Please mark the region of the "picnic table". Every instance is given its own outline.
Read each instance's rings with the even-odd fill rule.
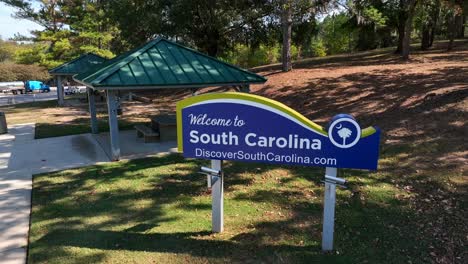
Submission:
[[[158,115],[150,117],[151,121],[151,127],[152,129],[160,134],[160,140],[163,141],[170,141],[177,140],[177,136],[176,115],[174,114],[161,114],[163,115]]]
[[[139,138],[143,137],[145,143],[158,142],[160,139],[160,134],[149,127],[145,125],[135,125],[134,128],[136,129],[137,133],[137,137]]]
[[[151,121],[149,126],[145,125],[136,125],[135,128],[137,132],[137,137],[142,138],[143,136],[145,144],[146,143],[164,141],[172,141],[177,139],[176,115],[172,114],[167,114],[163,115],[158,115],[149,117]]]

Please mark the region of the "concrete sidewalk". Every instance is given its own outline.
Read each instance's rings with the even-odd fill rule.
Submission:
[[[10,126],[8,134],[0,135],[0,264],[13,263],[25,263],[29,228],[29,223],[31,204],[32,174],[34,174],[90,165],[110,160],[91,134],[86,134],[34,140],[34,124],[19,125]]]

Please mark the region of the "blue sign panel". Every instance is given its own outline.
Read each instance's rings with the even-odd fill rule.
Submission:
[[[330,122],[326,130],[290,108],[278,102],[262,97],[248,94],[236,93],[221,93],[197,96],[180,101],[177,106],[178,140],[178,147],[185,157],[207,159],[230,160],[311,166],[366,169],[373,170],[377,169],[380,133],[378,128],[370,127],[363,130],[352,116],[343,114],[335,116]]]

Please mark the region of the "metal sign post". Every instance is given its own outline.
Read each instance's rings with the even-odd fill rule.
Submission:
[[[222,232],[224,228],[223,213],[224,209],[223,198],[223,192],[224,194],[223,188],[224,180],[222,168],[222,160],[211,160],[211,169],[218,171],[218,175],[214,175],[211,177],[212,199],[212,231],[217,233]]]
[[[207,175],[207,180],[208,186],[212,191],[212,232],[219,233],[223,231],[223,223],[224,225],[223,216],[223,185],[224,177],[222,169],[222,160],[211,160],[211,168],[201,167],[200,173]]]
[[[336,184],[325,180],[324,206],[323,219],[322,246],[322,251],[329,251],[333,250],[334,228],[335,203],[336,201]],[[326,173],[325,177],[328,176],[336,177],[337,169],[328,167],[326,169]]]
[[[323,221],[322,244],[322,251],[329,251],[333,250],[334,230],[335,207],[336,199],[336,186],[337,184],[341,186],[345,183],[345,180],[337,177],[337,168],[330,167],[326,167],[325,179],[324,208]]]

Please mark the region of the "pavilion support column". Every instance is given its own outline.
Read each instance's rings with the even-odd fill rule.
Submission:
[[[109,124],[110,142],[111,160],[116,161],[120,159],[120,153],[119,132],[117,114],[117,99],[115,91],[107,90],[107,100],[108,112]]]
[[[87,92],[89,107],[91,131],[93,134],[97,134],[99,133],[98,126],[95,101],[94,90],[91,88],[86,86]]]
[[[58,75],[56,76],[57,92],[58,104],[59,106],[63,106],[64,104],[64,91],[62,83],[62,76]]]
[[[248,84],[242,84],[244,85],[234,86],[234,88],[237,92],[250,93],[250,85]]]

